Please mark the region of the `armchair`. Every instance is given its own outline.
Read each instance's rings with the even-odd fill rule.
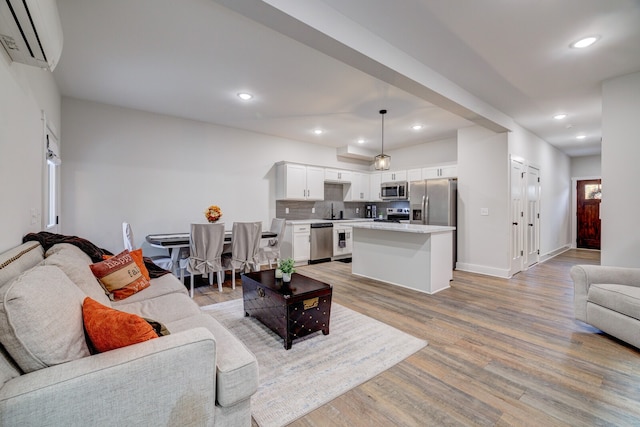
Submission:
[[[640,348],[640,268],[635,268],[589,265],[577,265],[572,268],[570,273],[574,283],[574,314],[575,318],[591,325],[636,347]]]

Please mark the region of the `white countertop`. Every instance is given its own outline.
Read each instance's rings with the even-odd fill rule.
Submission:
[[[401,232],[412,233],[425,234],[442,232],[453,231],[457,228],[450,226],[438,226],[414,224],[410,224],[378,222],[370,222],[368,223],[359,223],[351,225],[354,228],[358,228],[378,230]]]
[[[344,223],[350,224],[352,223],[373,222],[373,218],[357,218],[353,219],[334,220],[324,219],[315,219],[293,220],[287,220],[286,223],[292,225],[305,224],[324,223],[331,222],[335,224],[333,225]]]

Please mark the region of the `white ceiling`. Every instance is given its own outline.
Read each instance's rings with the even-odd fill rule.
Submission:
[[[290,139],[341,147],[366,139],[363,146],[377,152],[380,146],[380,108],[390,110],[385,119],[385,150],[456,136],[456,129],[478,122],[503,126],[499,112],[571,155],[598,154],[601,146],[601,81],[640,70],[640,0],[574,0],[548,1],[480,0],[308,0],[300,3],[293,0],[57,0],[64,33],[63,53],[54,75],[63,95],[254,131]],[[595,33],[602,38],[588,50],[569,49],[570,42]],[[399,66],[380,60],[394,56],[421,73],[408,77]],[[250,102],[240,101],[235,95],[244,90],[256,95]],[[369,55],[363,48],[377,42],[381,49]],[[570,115],[560,123],[551,117],[561,111]],[[409,128],[415,123],[426,125],[420,132]],[[326,132],[319,136],[312,133],[317,127]],[[587,136],[582,142],[574,138],[580,133]],[[430,82],[439,82],[439,87],[430,87]]]

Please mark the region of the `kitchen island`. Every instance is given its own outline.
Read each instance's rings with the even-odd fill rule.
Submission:
[[[453,246],[452,233],[456,227],[373,222],[353,224],[353,240],[352,273],[361,276],[412,289],[429,294],[432,294],[449,287],[453,276],[452,256]]]

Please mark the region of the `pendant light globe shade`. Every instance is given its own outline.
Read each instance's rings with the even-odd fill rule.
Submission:
[[[374,165],[376,170],[388,170],[390,167],[390,156],[384,154],[380,154],[375,157]]]
[[[381,140],[382,144],[381,149],[381,153],[375,157],[374,166],[376,170],[388,170],[390,167],[390,156],[384,154],[384,116],[387,112],[387,110],[380,110],[379,112],[382,118],[381,135]]]

